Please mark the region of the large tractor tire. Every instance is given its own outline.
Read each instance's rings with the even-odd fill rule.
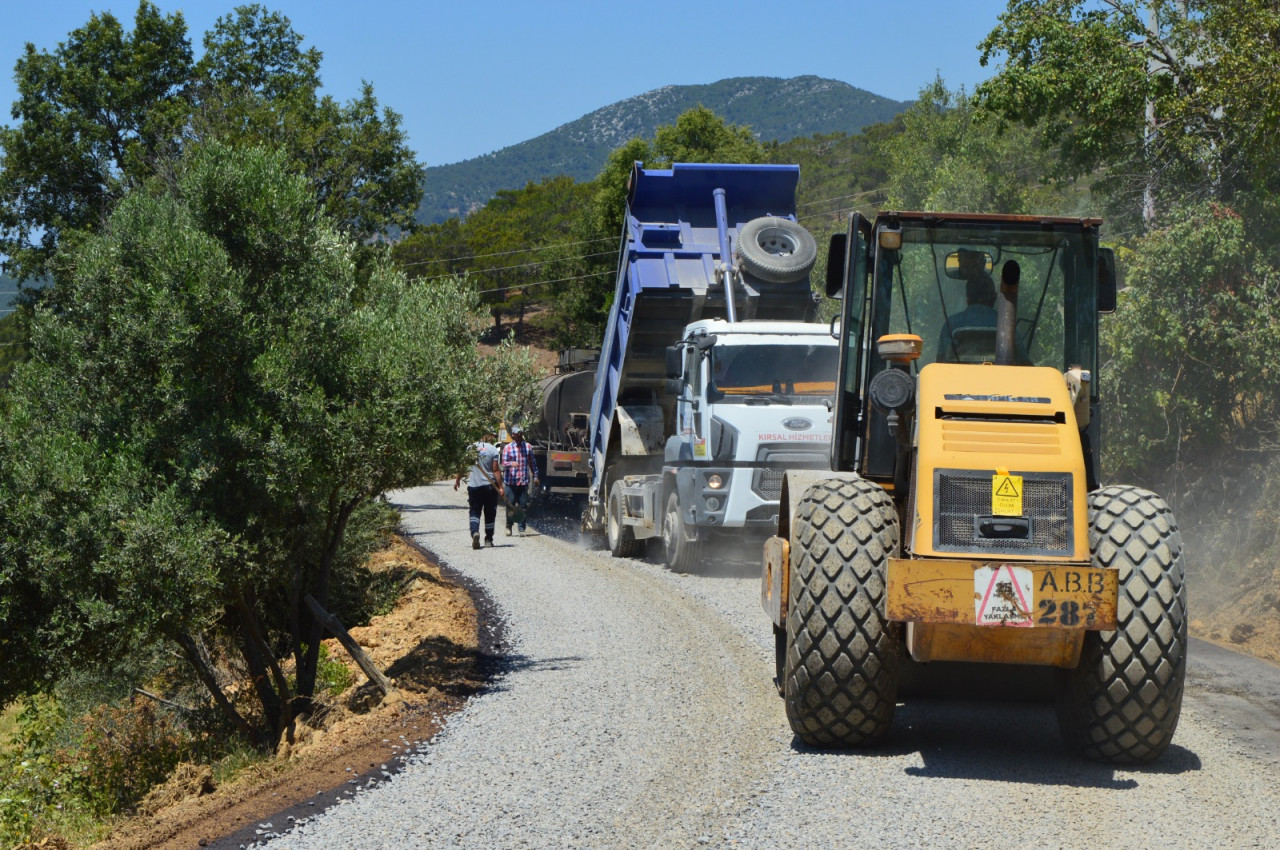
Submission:
[[[858,747],[876,744],[889,730],[894,714],[901,657],[900,627],[884,621],[887,561],[899,547],[898,519],[889,495],[879,486],[860,479],[822,480],[810,487],[799,501],[792,521],[790,598],[786,626],[784,701],[791,728],[805,744],[822,747]]]
[[[1087,758],[1113,764],[1145,764],[1157,758],[1168,748],[1179,719],[1184,687],[1187,635],[1186,594],[1180,533],[1167,503],[1153,493],[1135,487],[1113,486],[1090,493],[1090,543],[1095,566],[1119,569],[1118,629],[1113,632],[1088,632],[1078,668],[1059,672],[1058,711],[1061,733],[1069,746]]]
[[[766,282],[785,284],[804,280],[817,259],[816,242],[811,234],[801,225],[788,219],[767,216],[755,219],[743,225],[739,232],[735,255],[742,270]]]
[[[663,525],[663,537],[665,560],[671,570],[678,573],[687,573],[696,569],[700,561],[702,547],[700,542],[688,540],[677,494],[673,492],[668,498]]]
[[[607,504],[606,535],[608,546],[612,556],[617,558],[642,556],[647,548],[646,542],[635,538],[633,528],[622,523],[622,507],[621,482],[614,481],[610,486]]]

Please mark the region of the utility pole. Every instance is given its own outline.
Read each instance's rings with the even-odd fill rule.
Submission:
[[[1156,116],[1154,99],[1148,94],[1145,106],[1145,130],[1143,144],[1147,162],[1142,211],[1144,229],[1149,230],[1154,227],[1156,218],[1155,193],[1155,173],[1150,164],[1150,153],[1156,131]],[[1148,7],[1148,40],[1158,38],[1158,18],[1154,1]],[[1147,73],[1149,77],[1156,75],[1164,65],[1157,61],[1148,46]]]

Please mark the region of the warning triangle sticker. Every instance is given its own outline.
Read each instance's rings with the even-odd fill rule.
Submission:
[[[1013,476],[1002,476],[1002,480],[998,486],[995,495],[1002,497],[1018,498],[1021,494],[1016,485]]]
[[[976,613],[976,624],[1021,627],[1032,627],[1032,607],[1034,600],[1033,575],[1030,570],[1008,564],[994,566],[985,566],[974,571]]]

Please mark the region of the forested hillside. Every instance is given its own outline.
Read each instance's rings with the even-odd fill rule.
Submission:
[[[868,125],[890,120],[907,105],[838,81],[808,76],[787,79],[754,77],[728,79],[706,85],[667,86],[602,108],[533,139],[460,163],[428,167],[424,182],[424,196],[417,220],[428,224],[469,213],[502,190],[516,189],[529,182],[565,174],[580,182],[595,178],[613,150],[633,138],[651,138],[659,126],[672,124],[681,112],[702,105],[731,123],[750,127],[754,137],[763,142],[786,141],[799,136],[835,133],[855,133]]]

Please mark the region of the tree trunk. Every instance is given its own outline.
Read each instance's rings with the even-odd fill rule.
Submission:
[[[281,697],[272,686],[266,658],[256,642],[250,636],[251,627],[240,617],[233,605],[232,619],[238,622],[240,634],[240,651],[248,667],[252,683],[262,705],[272,739],[277,741],[284,727]]]
[[[323,609],[309,593],[304,598],[314,618],[327,628],[339,641],[368,677],[382,693],[384,697],[393,691],[394,687],[347,631],[338,618]]]
[[[257,737],[248,722],[239,714],[226,696],[218,682],[203,642],[185,633],[180,632],[171,636],[182,649],[185,656],[201,681],[209,691],[216,704],[223,713],[235,726],[246,739],[252,741]]]
[[[280,728],[287,726],[293,720],[292,698],[287,680],[280,667],[276,655],[265,639],[256,609],[249,600],[254,598],[250,587],[248,599],[243,589],[237,592],[236,605],[242,624],[245,629],[247,638],[254,643],[258,652],[264,660],[271,675],[275,690],[282,705]]]
[[[346,525],[353,511],[363,499],[358,496],[344,503],[337,503],[338,495],[335,491],[330,497],[330,519],[326,529],[326,545],[315,579],[312,595],[322,608],[328,607],[328,592],[332,567],[345,532]],[[313,616],[302,663],[298,665],[296,686],[299,699],[306,707],[299,710],[309,710],[315,691],[315,685],[318,662],[319,645],[324,636],[323,625]]]

